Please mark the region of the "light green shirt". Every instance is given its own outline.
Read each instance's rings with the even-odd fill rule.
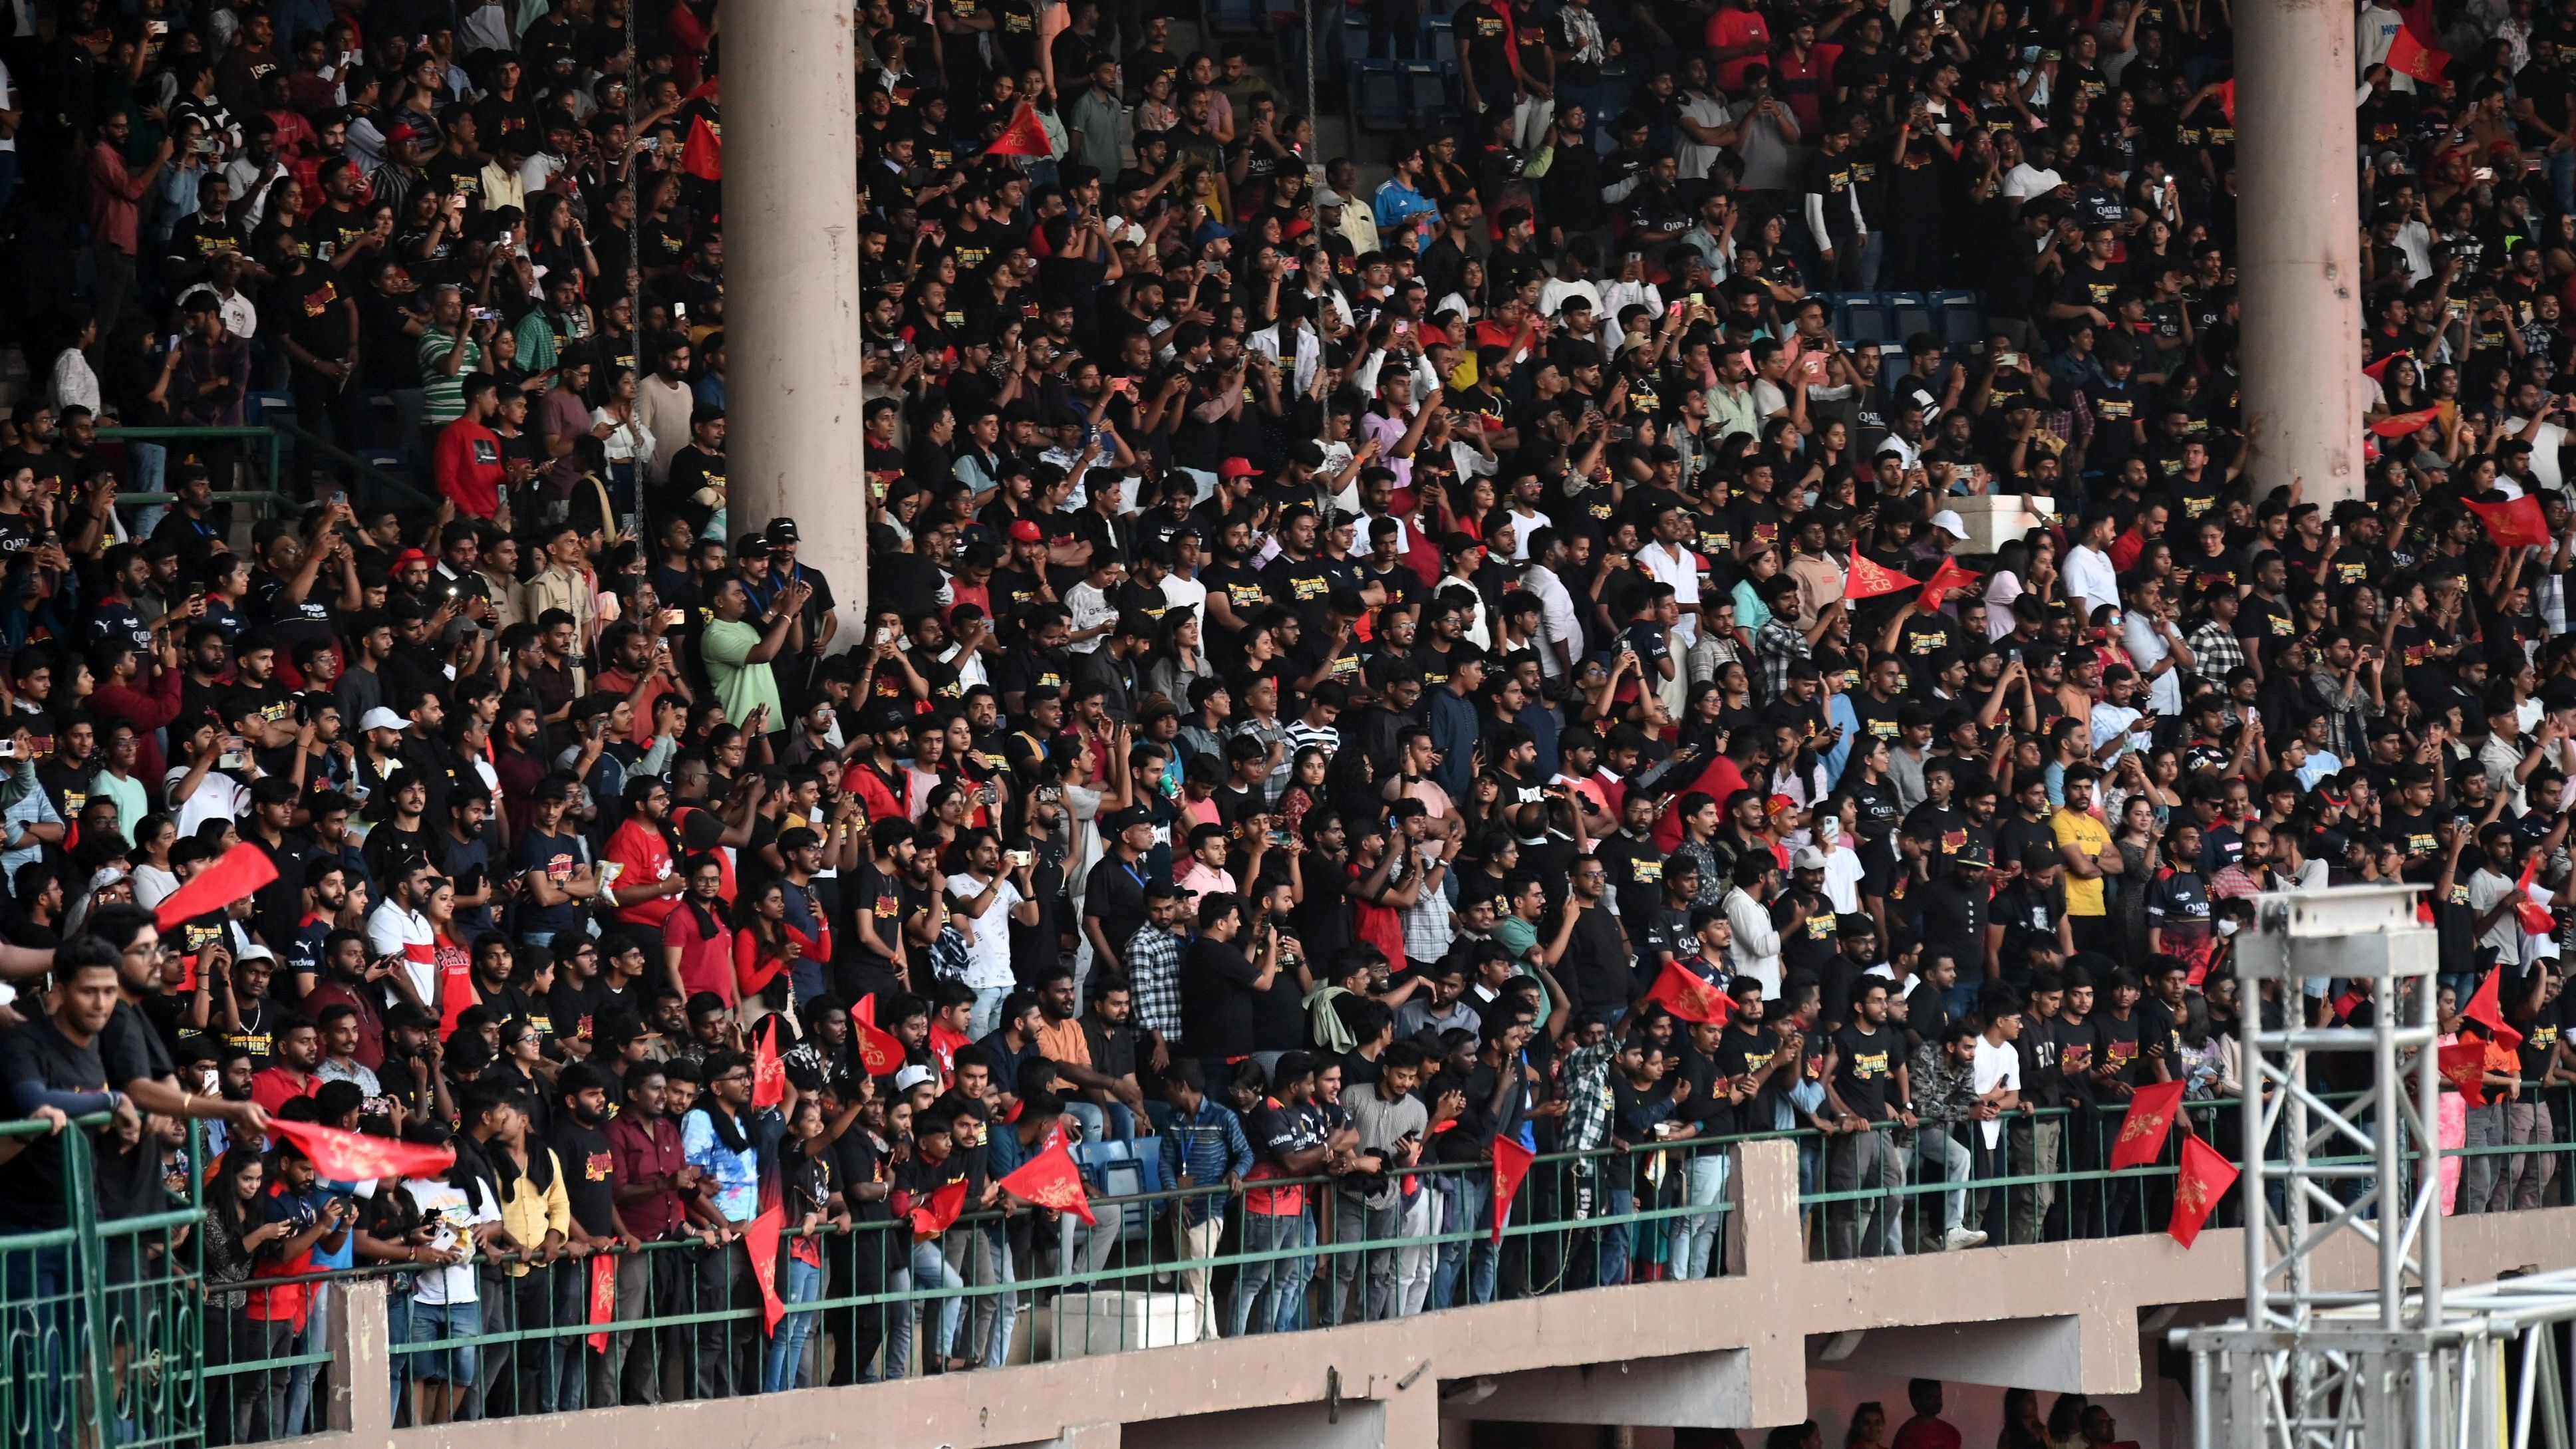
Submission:
[[[776,727],[782,719],[780,698],[771,665],[766,661],[752,662],[749,655],[762,641],[763,631],[749,621],[710,620],[701,631],[699,650],[729,722],[743,728],[760,705],[769,707],[769,724]]]

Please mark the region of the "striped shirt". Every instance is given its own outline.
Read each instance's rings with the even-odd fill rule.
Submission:
[[[434,327],[420,337],[417,351],[426,399],[424,420],[433,429],[462,417],[466,411],[463,388],[464,376],[482,370],[484,358],[480,344],[469,335],[461,341],[466,353],[454,376],[444,373],[444,363],[450,351],[460,343],[454,334]]]

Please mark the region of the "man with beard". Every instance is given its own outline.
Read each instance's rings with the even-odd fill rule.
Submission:
[[[171,1117],[221,1120],[234,1133],[265,1133],[268,1114],[253,1102],[210,1099],[179,1083],[168,1044],[177,1019],[176,1001],[167,994],[163,968],[165,952],[150,912],[134,905],[110,905],[92,914],[86,929],[116,952],[120,1001],[97,1039],[110,1084],[123,1091],[139,1110]],[[309,1031],[305,1034],[309,1065],[317,1058]],[[70,952],[78,946],[77,938],[61,949]]]
[[[883,999],[902,989],[910,954],[903,928],[905,917],[903,883],[913,872],[916,833],[911,823],[899,816],[878,820],[869,831],[870,857],[856,874],[848,904],[854,962],[849,980],[840,983],[853,1003],[873,996]],[[890,1029],[891,1023],[881,1020],[879,1025]]]
[[[570,1250],[576,1259],[620,1244],[629,1255],[640,1251],[641,1241],[621,1220],[616,1203],[622,1183],[616,1171],[616,1157],[605,1130],[612,1083],[604,1069],[585,1061],[565,1066],[554,1085],[561,1109],[553,1114],[545,1143],[555,1154],[570,1215]],[[559,1336],[542,1350],[555,1358],[552,1372],[540,1375],[540,1382],[552,1380],[552,1409],[566,1411],[587,1407],[590,1384],[608,1385],[607,1355],[588,1349],[588,1336]],[[573,1322],[588,1317],[588,1272],[557,1274],[553,1297],[554,1323]],[[614,1404],[614,1397],[603,1396],[602,1405]]]

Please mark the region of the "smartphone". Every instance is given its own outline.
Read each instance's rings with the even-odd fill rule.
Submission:
[[[0,759],[10,759],[17,758],[17,750],[14,740],[0,739]]]
[[[481,307],[471,309],[472,319],[478,322],[498,320],[499,316],[497,309]]]
[[[334,507],[346,505],[348,499],[348,495],[345,489],[334,489],[327,497],[327,503]]]
[[[662,137],[655,135],[643,138],[639,143],[639,149],[646,152],[657,152],[660,148]]]
[[[1023,850],[1006,851],[1006,859],[1011,866],[1015,868],[1027,867],[1034,863],[1034,852]]]
[[[896,631],[890,626],[880,626],[875,632],[874,643],[881,647],[894,642]]]
[[[687,308],[685,303],[679,302],[673,302],[671,309],[672,318],[676,322],[685,323],[687,316]]]
[[[169,334],[165,346],[165,351],[175,351],[180,347],[182,338],[180,334]]]
[[[220,755],[217,763],[218,769],[231,770],[244,768],[248,762],[247,751],[226,751]]]
[[[686,610],[681,608],[667,608],[661,612],[661,622],[664,629],[678,627],[686,621]]]

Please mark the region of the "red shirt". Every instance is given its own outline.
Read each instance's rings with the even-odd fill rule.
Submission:
[[[701,992],[713,992],[731,1008],[738,1000],[730,932],[720,928],[710,937],[702,938],[696,912],[677,909],[667,915],[662,934],[664,945],[680,948],[679,975],[684,994],[693,996]]]
[[[639,1185],[675,1174],[687,1162],[680,1131],[667,1117],[647,1117],[637,1111],[621,1112],[607,1124],[606,1133],[615,1160],[614,1175],[621,1184]],[[627,1227],[645,1241],[655,1241],[665,1236],[683,1220],[683,1203],[677,1190],[668,1190],[619,1203],[618,1210]]]
[[[440,433],[434,453],[434,476],[441,494],[454,501],[461,510],[481,519],[491,520],[497,513],[504,477],[499,436],[489,428],[469,417],[460,418],[447,425]]]
[[[1712,49],[1758,44],[1767,50],[1771,41],[1766,19],[1760,12],[1749,7],[1724,9],[1710,19],[1705,32],[1706,45]],[[1725,60],[1717,65],[1714,77],[1717,87],[1730,93],[1744,90],[1744,73],[1750,66],[1767,62],[1766,54],[1756,53]]]
[[[321,1084],[319,1076],[304,1075],[299,1083],[296,1075],[283,1066],[272,1066],[255,1073],[250,1083],[252,1100],[274,1116],[287,1101],[315,1096]]]
[[[613,833],[606,845],[603,860],[621,865],[620,885],[649,883],[669,878],[673,872],[673,857],[661,832],[645,821],[631,817]],[[619,920],[656,929],[661,928],[679,904],[679,896],[673,895],[618,908],[614,914]]]
[[[1892,1442],[1892,1449],[1962,1449],[1962,1438],[1959,1431],[1945,1421],[1935,1418],[1914,1417],[1899,1428]]]

